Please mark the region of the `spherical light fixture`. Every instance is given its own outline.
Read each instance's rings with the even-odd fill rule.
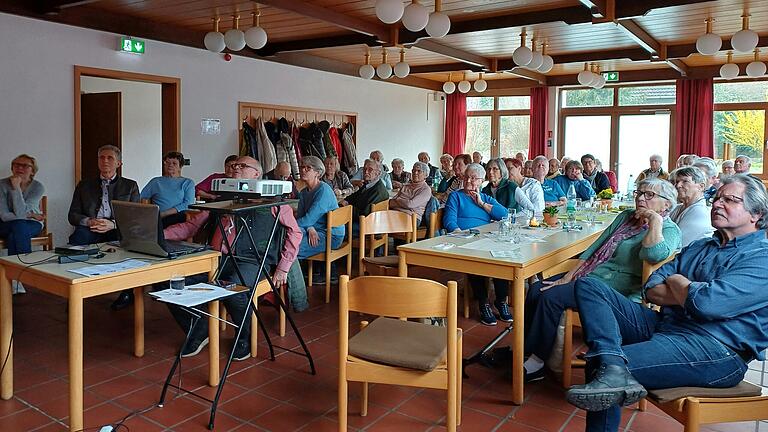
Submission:
[[[401,48],[400,56],[400,60],[394,67],[394,75],[400,78],[404,78],[408,76],[410,72],[410,66],[405,62],[404,57],[405,52],[404,48]]]
[[[382,62],[376,69],[376,75],[381,79],[387,79],[391,77],[393,71],[392,66],[387,63],[387,53],[386,49],[382,49]]]
[[[372,79],[376,72],[375,68],[370,64],[370,54],[366,52],[365,57],[365,64],[361,65],[358,71],[360,77],[367,80]]]
[[[526,47],[526,33],[524,29],[521,33],[521,45],[513,51],[512,57],[514,62],[517,66],[527,66],[531,62],[532,58],[532,51]]]
[[[218,29],[220,18],[213,18],[214,26],[214,30],[206,34],[204,38],[204,45],[206,49],[212,52],[219,53],[224,50],[225,46],[224,35],[219,32]]]
[[[766,74],[767,69],[766,64],[759,60],[759,49],[756,48],[754,51],[754,61],[748,64],[746,68],[746,74],[750,77],[754,78],[761,77]]]
[[[532,70],[536,70],[542,65],[543,61],[543,57],[541,53],[536,50],[536,40],[535,36],[532,40],[532,44],[531,48],[532,50],[532,54],[531,61],[525,67]]]
[[[430,16],[425,30],[430,37],[437,38],[441,38],[447,35],[450,29],[451,24],[450,19],[446,14],[442,13],[442,0],[435,0],[434,12]]]
[[[472,87],[469,81],[465,80],[461,80],[463,81],[460,81],[457,87],[460,93],[468,93],[471,89]]]
[[[479,93],[480,93],[484,92],[487,88],[487,83],[488,82],[483,79],[483,73],[481,72],[479,76],[479,79],[474,82],[473,85],[475,91]]]
[[[732,52],[729,51],[727,55],[727,63],[721,66],[720,71],[720,75],[721,77],[729,80],[737,77],[739,73],[739,68],[737,64],[732,63]]]
[[[246,43],[245,38],[245,34],[239,28],[239,15],[235,15],[237,16],[233,16],[233,28],[229,30],[224,34],[224,38],[225,42],[227,48],[233,51],[237,51],[241,50],[245,47]]]
[[[696,42],[696,48],[699,53],[703,55],[713,55],[719,51],[722,46],[722,41],[720,37],[712,32],[712,24],[714,20],[713,18],[708,18],[705,20],[706,26],[706,33],[698,38]]]
[[[382,23],[391,24],[395,23],[401,19],[404,13],[404,5],[402,0],[377,0],[375,6],[376,15]]]
[[[586,86],[590,86],[593,82],[595,78],[595,74],[589,70],[589,65],[585,63],[584,70],[580,72],[577,76],[577,81],[582,85]]]
[[[253,26],[245,32],[245,39],[247,46],[253,49],[261,49],[267,44],[267,34],[264,29],[260,25],[260,17],[261,13],[257,4],[255,12],[252,12],[253,22]]]
[[[447,94],[452,94],[456,89],[455,85],[452,81],[448,81],[443,84],[443,91]]]
[[[545,74],[549,72],[553,69],[554,63],[553,59],[551,56],[547,55],[543,55],[542,64],[538,69],[540,73],[545,73]]]
[[[418,32],[422,30],[427,26],[429,19],[429,12],[425,7],[418,3],[418,0],[413,0],[411,4],[405,7],[404,13],[402,17],[402,23],[410,32]]]
[[[731,44],[734,49],[739,52],[752,52],[758,44],[759,38],[757,33],[749,29],[749,13],[742,16],[743,22],[743,28],[733,36],[731,40]]]

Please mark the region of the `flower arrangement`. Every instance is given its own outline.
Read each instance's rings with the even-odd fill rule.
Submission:
[[[554,216],[558,214],[559,212],[559,210],[557,206],[547,206],[543,209],[543,213],[549,215]]]
[[[614,194],[613,190],[611,188],[607,188],[597,193],[596,197],[599,199],[612,199]]]

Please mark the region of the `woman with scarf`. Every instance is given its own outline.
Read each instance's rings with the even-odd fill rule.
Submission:
[[[629,209],[619,214],[614,221],[590,247],[580,256],[578,265],[572,270],[532,285],[527,294],[525,306],[525,354],[529,356],[524,365],[526,382],[544,379],[544,363],[549,357],[556,339],[557,329],[562,313],[568,308],[576,308],[574,289],[575,282],[578,278],[587,276],[600,279],[630,299],[641,302],[641,282],[643,261],[654,263],[664,260],[681,247],[681,231],[668,216],[677,199],[677,192],[670,182],[654,179],[641,181],[635,193],[636,209]]]

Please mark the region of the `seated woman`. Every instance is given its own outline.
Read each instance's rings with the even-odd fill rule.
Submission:
[[[41,199],[44,194],[44,186],[33,178],[38,170],[35,158],[26,154],[21,154],[11,161],[12,176],[0,181],[0,238],[4,239],[9,255],[23,254],[31,252],[31,239],[40,233],[43,227],[44,215],[41,214],[40,205]],[[25,292],[23,285],[17,281],[12,282],[14,294]]]
[[[393,189],[399,189],[405,184],[409,183],[411,180],[411,173],[404,171],[404,162],[401,158],[396,158],[392,160],[392,171],[390,174]]]
[[[468,154],[459,154],[453,161],[453,174],[450,178],[444,177],[437,189],[438,194],[438,199],[443,203],[445,203],[449,194],[454,191],[462,189],[463,183],[464,172],[467,166],[472,163],[471,158]]]
[[[181,176],[182,168],[184,164],[184,155],[179,152],[170,152],[163,156],[163,176],[151,179],[141,192],[141,199],[147,199],[159,206],[161,219],[163,228],[185,221],[185,213],[189,205],[194,204],[195,200],[195,185],[192,180]]]
[[[707,187],[707,179],[705,173],[694,165],[675,169],[670,175],[670,181],[675,187],[678,193],[678,204],[670,213],[670,219],[676,223],[682,232],[682,247],[687,246],[694,241],[706,237],[710,237],[715,231],[711,223],[710,209],[707,207],[704,192]]]
[[[499,220],[507,216],[507,209],[491,196],[480,191],[480,187],[485,177],[485,170],[480,164],[472,163],[466,168],[463,189],[449,195],[444,209],[443,220],[443,225],[449,232],[464,230],[487,224],[494,220]],[[484,278],[477,276],[470,276],[470,282],[480,303],[481,322],[486,325],[496,325],[496,319],[488,303],[488,299],[484,284]],[[496,298],[495,305],[502,321],[511,322],[512,318],[506,298],[508,289],[508,281],[495,280]]]
[[[302,233],[302,237],[298,254],[298,259],[304,259],[325,251],[327,238],[327,213],[338,208],[337,198],[330,186],[320,180],[325,172],[325,167],[322,161],[316,156],[304,156],[300,164],[301,179],[305,181],[307,186],[299,192],[299,200],[296,218]],[[345,226],[332,227],[331,238],[331,246],[334,250],[342,245],[345,234]]]
[[[428,164],[421,162],[417,162],[413,165],[410,183],[404,184],[395,197],[389,200],[389,209],[401,211],[409,214],[416,214],[419,225],[427,205],[432,196],[432,192],[430,187],[426,182],[426,177],[430,171]]]
[[[558,324],[565,309],[576,308],[574,286],[577,279],[587,276],[599,279],[630,299],[639,302],[641,298],[641,282],[643,261],[654,263],[664,260],[680,247],[681,231],[668,215],[677,198],[677,192],[670,182],[650,178],[639,183],[635,196],[636,209],[626,210],[618,215],[614,221],[590,247],[580,256],[578,265],[572,270],[532,285],[527,294],[525,304],[525,354],[530,355],[524,364],[526,382],[543,379],[544,362],[549,358],[556,338]],[[582,320],[589,320],[589,316],[582,316]]]
[[[451,177],[453,174],[452,166],[453,162],[453,156],[445,152],[440,158],[440,168],[441,178],[444,179]]]
[[[487,176],[488,184],[482,190],[482,192],[495,198],[501,205],[508,209],[513,209],[518,210],[519,204],[516,200],[515,196],[518,186],[516,183],[509,181],[509,173],[506,166],[501,158],[489,160],[485,167]]]
[[[517,185],[516,196],[520,209],[525,210],[532,215],[537,214],[542,212],[544,207],[544,194],[540,183],[534,178],[523,176],[524,164],[516,158],[509,159],[505,162],[508,170],[509,181]]]
[[[340,170],[340,165],[337,157],[328,157],[323,161],[325,172],[321,179],[324,183],[328,184],[336,195],[341,196],[350,194],[356,190],[346,173]]]

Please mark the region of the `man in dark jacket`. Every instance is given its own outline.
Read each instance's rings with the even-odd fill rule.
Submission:
[[[111,200],[139,202],[140,197],[138,185],[134,180],[123,178],[117,174],[117,169],[122,165],[120,148],[110,145],[106,145],[98,148],[98,165],[100,174],[99,178],[84,179],[79,182],[74,192],[68,214],[68,222],[76,228],[69,238],[69,245],[81,245],[118,240],[119,236],[111,206]],[[124,290],[112,305],[112,309],[117,310],[129,306],[133,299],[132,290]]]
[[[597,165],[594,156],[591,154],[586,154],[581,157],[581,162],[583,166],[583,177],[590,182],[590,183],[596,194],[603,190],[611,188],[609,180],[606,174],[597,169]]]
[[[438,167],[431,165],[430,160],[430,155],[426,152],[420,152],[418,155],[418,159],[419,161],[427,164],[429,168],[429,173],[426,179],[427,184],[431,186],[439,184],[442,179],[442,175]]]
[[[381,178],[381,165],[373,159],[366,159],[362,170],[363,184],[358,190],[347,197],[341,204],[343,206],[349,205],[353,206],[353,221],[358,221],[360,216],[367,216],[371,211],[372,205],[389,199],[389,194]],[[353,228],[357,227],[356,223]]]

